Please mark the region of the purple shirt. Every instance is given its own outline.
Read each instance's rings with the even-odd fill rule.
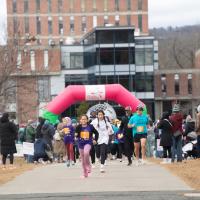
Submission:
[[[75,134],[73,126],[71,125],[67,126],[65,126],[63,127],[64,137],[64,143],[67,144],[74,143],[74,132]]]

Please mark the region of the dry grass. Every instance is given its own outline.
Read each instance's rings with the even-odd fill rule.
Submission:
[[[183,161],[182,163],[164,164],[160,164],[161,160],[162,159],[152,159],[150,160],[158,164],[159,164],[168,170],[173,174],[179,177],[189,185],[193,188],[199,190],[200,190],[200,159]]]
[[[17,168],[13,169],[9,169],[8,165],[6,169],[2,169],[1,165],[0,168],[0,185],[1,185],[13,179],[17,176],[25,172],[26,171],[34,169],[37,166],[33,164],[27,164],[24,160],[23,158],[15,158],[14,165]]]

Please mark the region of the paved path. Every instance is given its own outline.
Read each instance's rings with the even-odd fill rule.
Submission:
[[[110,161],[106,167],[106,173],[99,173],[99,165],[96,165],[91,174],[87,179],[80,179],[81,171],[81,167],[79,162],[75,166],[68,168],[63,164],[55,164],[39,167],[25,173],[19,176],[15,179],[6,184],[2,185],[0,188],[0,194],[23,194],[66,193],[98,192],[127,191],[190,191],[193,189],[188,186],[181,180],[171,174],[163,168],[158,165],[152,164],[152,163],[145,165],[137,167],[134,164],[130,167],[126,166],[126,162],[120,163],[116,160],[117,161]]]

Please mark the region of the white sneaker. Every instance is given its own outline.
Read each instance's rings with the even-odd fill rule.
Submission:
[[[167,161],[168,164],[171,164],[172,163],[172,159],[170,158],[168,158]]]
[[[104,165],[101,164],[100,168],[100,172],[102,173],[106,172],[105,171]]]
[[[113,160],[117,159],[116,158],[113,154],[112,159]]]
[[[92,164],[91,167],[94,168],[96,167],[95,164]]]
[[[105,160],[104,165],[107,166],[107,160]]]
[[[137,168],[140,164],[139,160],[135,160],[135,165]]]
[[[167,158],[163,158],[163,161],[159,164],[167,164],[168,163]]]

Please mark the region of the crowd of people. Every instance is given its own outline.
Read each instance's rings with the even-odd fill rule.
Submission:
[[[78,160],[82,163],[82,178],[86,178],[97,162],[100,164],[100,172],[103,173],[107,170],[105,166],[108,159],[123,161],[125,157],[127,160],[127,166],[131,166],[133,163],[137,166],[142,165],[146,163],[146,158],[147,144],[149,132],[153,130],[155,143],[158,141],[163,148],[163,163],[181,162],[184,158],[182,147],[186,144],[191,141],[190,135],[196,133],[196,154],[192,155],[195,157],[200,157],[200,105],[197,109],[198,113],[196,119],[196,124],[189,114],[185,119],[180,110],[180,106],[176,103],[173,108],[172,113],[164,112],[160,119],[153,124],[147,114],[145,114],[143,106],[138,105],[136,113],[132,113],[132,108],[128,105],[125,109],[125,116],[120,119],[110,120],[105,114],[103,110],[93,111],[89,118],[86,114],[80,115],[78,121],[69,117],[63,117],[58,124],[52,125],[47,119],[39,118],[38,123],[29,119],[27,124],[22,124],[18,127],[10,121],[8,113],[4,113],[0,120],[0,151],[2,156],[1,160],[3,169],[6,169],[6,159],[10,158],[10,168],[14,168],[14,155],[17,151],[15,145],[16,141],[23,143],[26,142],[34,144],[34,155],[24,155],[25,160],[29,163],[41,163],[45,164],[54,162],[61,163],[65,163],[67,167],[74,166]],[[154,151],[156,151],[156,144],[153,145]]]

